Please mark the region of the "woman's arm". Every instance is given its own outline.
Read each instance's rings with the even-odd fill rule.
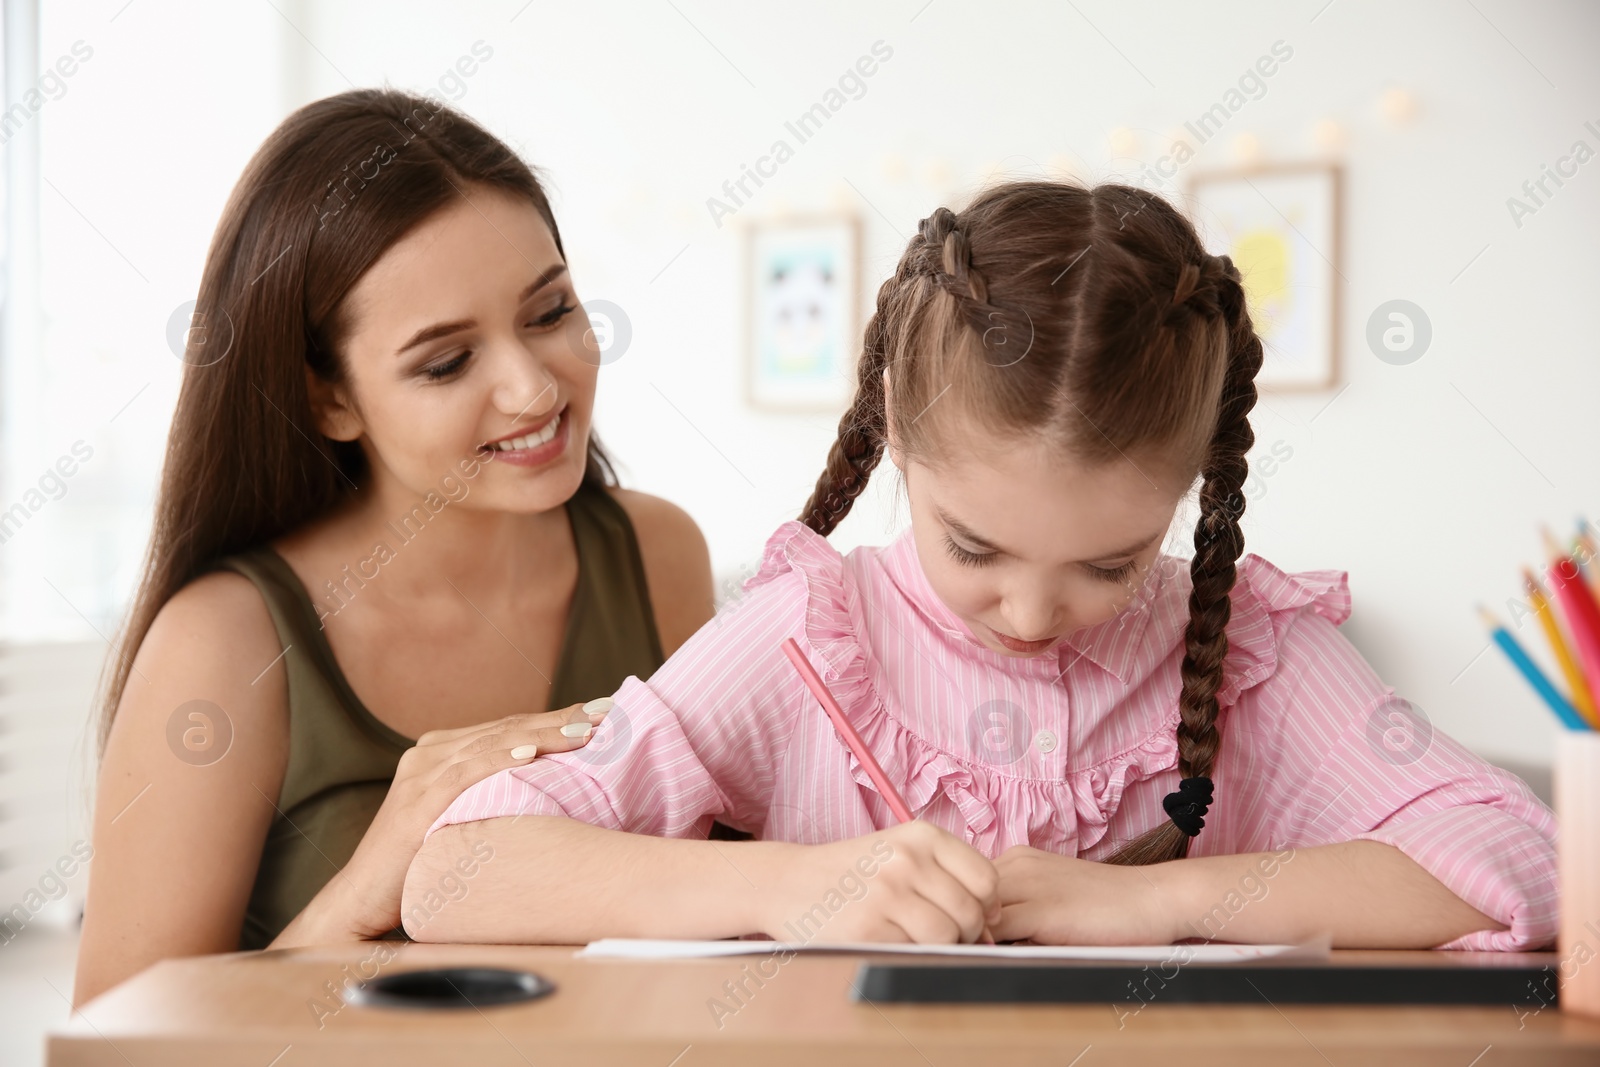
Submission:
[[[403,755],[383,802],[346,865],[280,933],[269,947],[282,948],[344,940],[378,939],[400,924],[400,905],[404,875],[431,825],[463,790],[504,768],[525,765],[538,756],[573,750],[587,745],[590,736],[568,737],[560,729],[571,723],[597,724],[609,713],[609,701],[596,701],[555,712],[514,715],[469,727],[426,732]],[[588,712],[591,705],[604,707]]]
[[[907,941],[923,943],[972,942],[999,913],[996,871],[985,858],[958,839],[926,822],[907,823],[872,835],[822,845],[657,838],[601,828],[558,816],[528,815],[446,825],[428,836],[407,874],[401,909],[406,931],[414,940],[433,942],[572,944],[608,937],[721,938],[761,932],[781,941]]]
[[[1296,943],[1326,933],[1335,948],[1431,948],[1476,931],[1508,929],[1469,905],[1396,847],[1368,839],[1272,852],[1200,857],[1138,867],[1103,864],[1025,848],[1012,848],[998,860],[1004,914],[994,934],[1003,939],[1027,939],[1054,944],[1165,944],[1189,938],[1246,943]]]
[[[76,1006],[161,958],[234,950],[288,758],[286,679],[278,637],[260,594],[244,576],[218,572],[201,578],[180,591],[160,612],[140,648],[110,731],[99,773],[92,832],[94,848],[76,976]]]
[[[162,610],[140,648],[113,724],[101,768],[93,831],[95,850],[79,956],[75,1003],[80,1004],[161,958],[235,950],[268,830],[276,813],[288,752],[286,657],[305,653],[283,647],[256,587],[244,577],[219,571],[183,588]],[[528,763],[533,756],[512,754],[522,745],[546,754],[582,747],[588,739],[560,734],[562,724],[603,719],[576,706],[560,712],[519,715],[460,729],[427,732],[404,755],[383,804],[349,860],[274,940],[272,948],[379,937],[397,925],[403,877],[429,826],[462,790],[499,770]]]

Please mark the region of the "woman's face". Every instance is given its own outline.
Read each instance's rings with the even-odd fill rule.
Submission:
[[[341,388],[313,390],[339,398],[318,408],[327,436],[361,441],[380,489],[398,487],[405,497],[422,497],[431,491],[472,508],[527,513],[558,508],[577,490],[584,472],[600,353],[551,232],[531,203],[496,190],[468,185],[465,196],[434,214],[386,251],[358,282],[348,298],[349,336],[343,351],[347,379]]]

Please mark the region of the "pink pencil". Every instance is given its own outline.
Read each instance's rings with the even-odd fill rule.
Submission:
[[[841,738],[857,758],[899,821],[903,823],[913,821],[914,817],[905,801],[891,783],[819,675],[806,658],[793,637],[783,641],[782,649],[793,664],[804,682],[822,706]],[[985,943],[994,943],[986,924],[981,936]]]
[[[912,821],[914,817],[907,805],[870,752],[821,678],[806,658],[793,638],[787,638],[781,647],[831,720],[837,732],[859,761],[901,823]]]

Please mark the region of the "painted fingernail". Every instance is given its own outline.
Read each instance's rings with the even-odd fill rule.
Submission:
[[[589,736],[594,728],[592,724],[576,722],[563,725],[559,731],[565,736],[571,738],[584,738]]]
[[[602,697],[590,701],[584,704],[582,710],[589,715],[602,717],[614,707],[614,699],[607,697]]]
[[[515,759],[525,759],[535,757],[539,751],[537,745],[530,744],[519,746],[510,751],[511,757]]]

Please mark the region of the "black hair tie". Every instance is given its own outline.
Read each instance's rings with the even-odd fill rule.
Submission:
[[[1181,779],[1178,791],[1167,794],[1163,800],[1163,807],[1173,822],[1182,832],[1191,837],[1198,835],[1204,825],[1203,818],[1213,798],[1213,783],[1209,777],[1198,776]]]

